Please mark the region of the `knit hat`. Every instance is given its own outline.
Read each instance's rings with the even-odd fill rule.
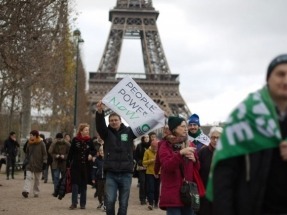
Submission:
[[[188,124],[198,124],[196,125],[200,126],[199,116],[197,114],[193,114],[189,117],[188,122]]]
[[[185,121],[185,119],[180,117],[172,116],[171,115],[168,119],[168,122],[169,130],[172,131],[177,127],[184,121]]]
[[[269,65],[267,71],[266,81],[268,81],[269,78],[272,72],[275,68],[277,66],[284,63],[287,63],[287,54],[284,54],[280,55],[273,59]]]
[[[61,133],[57,133],[56,135],[56,139],[62,139],[63,138],[63,134]]]
[[[29,133],[32,135],[38,137],[39,136],[39,132],[37,130],[33,130]]]

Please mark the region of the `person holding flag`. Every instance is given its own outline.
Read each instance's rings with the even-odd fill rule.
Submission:
[[[238,215],[258,215],[287,214],[287,206],[286,202],[287,196],[287,101],[287,54],[283,54],[272,60],[268,67],[266,79],[267,84],[263,88],[256,92],[249,95],[231,114],[224,129],[216,148],[211,166],[206,196],[213,201],[213,215],[237,214]]]
[[[96,127],[97,131],[100,136],[104,141],[104,171],[106,174],[105,193],[106,197],[106,215],[115,215],[115,203],[117,199],[117,192],[119,192],[119,202],[118,215],[126,215],[127,213],[128,203],[133,172],[133,141],[136,137],[133,132],[131,128],[126,126],[122,123],[120,115],[114,112],[109,115],[109,125],[107,126],[105,121],[105,117],[102,100],[97,103],[96,122]]]

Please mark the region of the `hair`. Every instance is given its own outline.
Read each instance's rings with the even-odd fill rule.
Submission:
[[[148,135],[143,135],[141,138],[141,142],[144,142],[145,137],[148,136],[149,138],[149,142],[150,140],[150,136]]]
[[[209,136],[210,138],[213,132],[217,132],[221,134],[223,132],[223,128],[221,127],[220,127],[215,126],[211,127],[208,137]]]
[[[115,116],[119,118],[121,121],[121,116],[118,114],[114,112],[113,112],[109,115],[108,119],[110,120],[110,118]]]
[[[90,127],[88,123],[80,123],[78,127],[78,133],[82,132],[83,131],[85,127]]]
[[[9,136],[11,136],[17,133],[13,132],[15,131],[11,131],[9,134]]]
[[[34,136],[39,137],[39,132],[37,130],[33,130],[29,133]]]
[[[45,135],[41,133],[39,136],[44,140],[45,139]]]

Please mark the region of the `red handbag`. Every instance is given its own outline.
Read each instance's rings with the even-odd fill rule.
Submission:
[[[205,188],[201,178],[199,172],[197,168],[193,168],[193,172],[194,182],[197,184],[199,196],[202,197],[205,195]]]
[[[66,183],[65,192],[67,193],[71,193],[72,192],[72,188],[71,175],[70,168],[67,168],[66,171]]]

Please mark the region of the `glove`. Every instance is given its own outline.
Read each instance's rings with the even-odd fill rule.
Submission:
[[[43,163],[42,170],[45,170],[47,165],[46,163]]]

